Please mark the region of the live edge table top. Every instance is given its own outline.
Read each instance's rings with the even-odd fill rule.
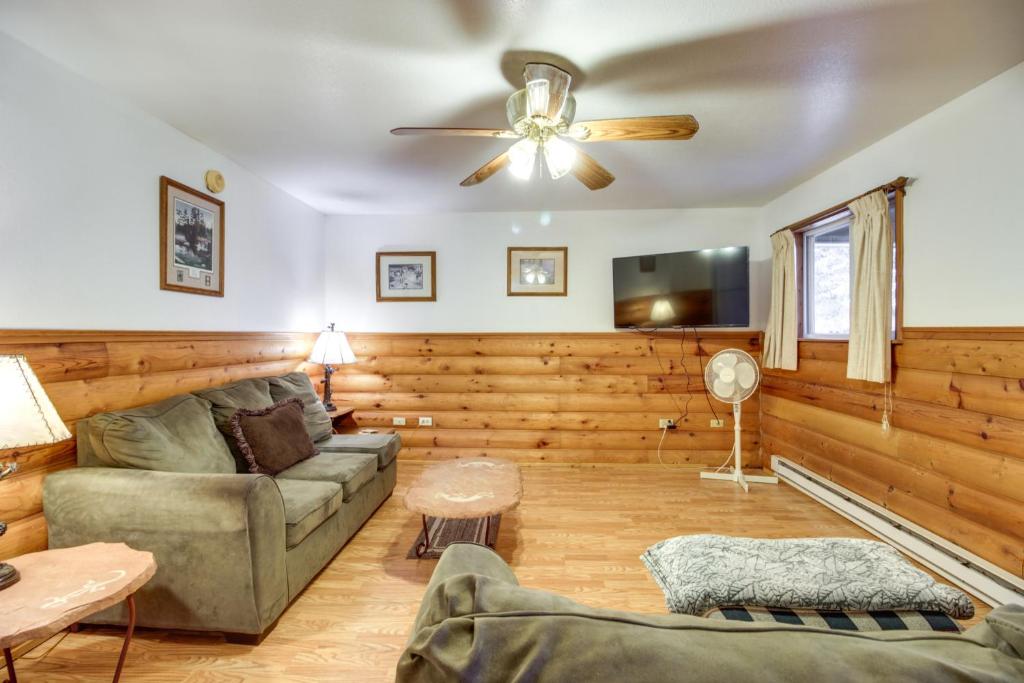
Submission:
[[[515,463],[493,458],[467,458],[441,462],[427,466],[405,495],[405,507],[411,511],[427,516],[454,519],[481,518],[503,513],[518,506],[522,496],[522,480],[520,468]]]
[[[9,648],[28,640],[47,637],[93,614],[125,600],[153,576],[157,567],[152,553],[134,550],[122,543],[94,543],[70,548],[48,550],[24,555],[8,560],[20,573],[19,581],[0,592],[0,649]]]

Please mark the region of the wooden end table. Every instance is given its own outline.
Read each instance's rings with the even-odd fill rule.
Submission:
[[[333,431],[334,434],[354,434],[363,433],[355,420],[354,415],[355,407],[336,407],[334,410],[326,412],[332,421]],[[397,432],[392,428],[373,428],[371,432],[365,433],[384,434],[393,434]]]
[[[151,552],[135,551],[122,543],[94,543],[70,548],[56,549],[27,554],[8,560],[20,573],[21,580],[0,592],[0,646],[3,650],[10,683],[17,683],[11,648],[29,640],[47,638],[91,615],[123,601],[127,603],[129,619],[123,645],[113,679],[114,683],[119,680],[135,625],[135,610],[134,593],[154,575],[157,566]]]

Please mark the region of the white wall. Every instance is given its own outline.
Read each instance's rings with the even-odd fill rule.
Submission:
[[[328,217],[326,235],[326,316],[342,329],[356,331],[469,332],[613,331],[612,257],[736,245],[751,245],[752,287],[751,327],[763,328],[766,313],[768,244],[760,238],[757,209],[704,209],[688,210],[458,213],[454,214]],[[376,303],[375,299],[375,252],[383,250],[437,250],[437,303],[402,302]],[[568,297],[506,297],[506,249],[510,246],[568,246]]]
[[[318,330],[322,324],[324,289],[322,257],[323,216],[207,147],[0,33],[0,328],[259,330]],[[204,172],[213,167],[224,173],[228,187],[220,196],[226,203],[226,283],[224,299],[159,290],[158,184],[161,174],[202,190]]]
[[[905,235],[904,264],[905,296],[904,322],[908,326],[1018,326],[1024,324],[1024,121],[1024,62],[910,124],[765,205],[762,213],[765,234],[903,174],[915,180],[906,195],[904,223]]]

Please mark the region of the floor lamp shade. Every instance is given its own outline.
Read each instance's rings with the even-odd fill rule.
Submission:
[[[70,434],[26,359],[23,355],[0,355],[0,449],[4,449],[51,444],[71,438]]]

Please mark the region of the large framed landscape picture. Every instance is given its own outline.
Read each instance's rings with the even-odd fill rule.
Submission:
[[[224,296],[224,203],[214,198],[166,177],[160,177],[160,289],[212,296]]]
[[[377,302],[436,301],[436,251],[425,252],[377,252],[376,257],[376,280]]]
[[[507,296],[567,296],[567,247],[509,247],[507,258]]]

